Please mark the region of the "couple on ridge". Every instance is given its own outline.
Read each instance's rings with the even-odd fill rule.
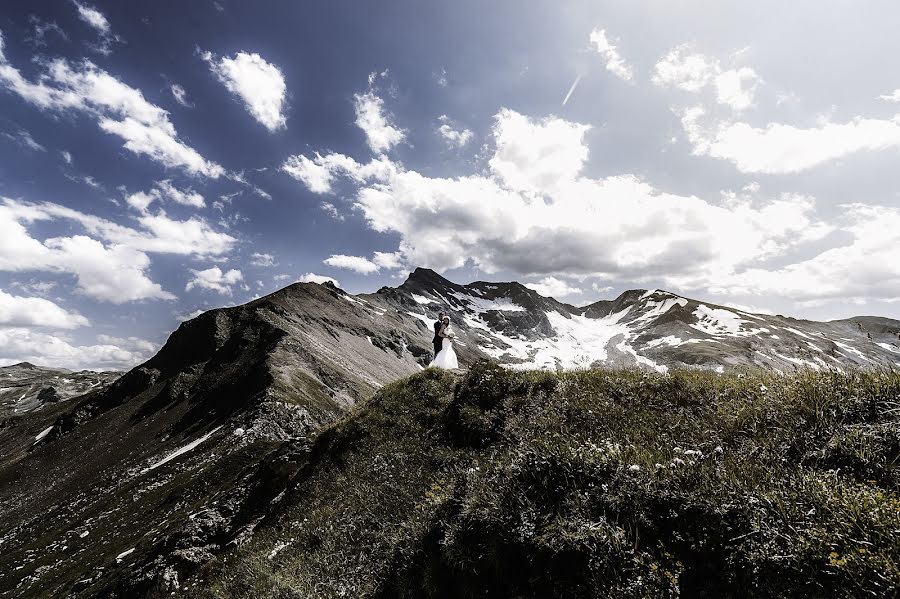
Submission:
[[[433,340],[435,358],[429,365],[429,367],[437,367],[447,369],[455,369],[459,367],[452,341],[456,336],[450,325],[450,320],[448,316],[441,312],[438,319],[433,325],[435,334]]]

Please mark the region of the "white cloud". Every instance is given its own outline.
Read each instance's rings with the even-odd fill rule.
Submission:
[[[541,295],[547,297],[557,298],[582,294],[582,290],[567,283],[555,277],[546,277],[535,283],[526,283],[525,286],[535,291]]]
[[[155,352],[159,349],[158,345],[143,339],[133,336],[125,338],[99,334],[97,337],[97,341],[102,344],[109,345],[115,345],[123,349],[141,352],[148,354]]]
[[[126,370],[146,360],[149,356],[145,351],[124,349],[114,344],[103,344],[82,346],[74,345],[68,340],[56,335],[33,331],[25,327],[0,328],[0,365],[7,365],[25,361],[46,366],[76,370],[88,369],[97,370]]]
[[[704,110],[695,107],[684,112],[682,120],[685,131],[694,147],[694,153],[731,161],[741,172],[775,174],[796,173],[857,152],[900,148],[900,115],[887,119],[878,119],[857,117],[846,123],[823,122],[816,127],[806,129],[779,123],[771,123],[762,129],[743,122],[716,122],[710,127],[701,126]]]
[[[383,180],[389,178],[396,170],[396,165],[383,156],[376,157],[366,164],[360,164],[353,159],[342,154],[333,153],[323,156],[317,152],[314,158],[310,159],[302,155],[289,156],[283,164],[280,169],[303,183],[311,191],[318,194],[331,193],[333,180],[339,176],[346,176],[358,183],[371,179]]]
[[[878,96],[878,100],[879,99],[890,102],[900,102],[900,88],[894,90],[891,94]]]
[[[94,118],[102,130],[124,140],[124,147],[135,154],[145,155],[167,167],[180,168],[192,174],[216,178],[225,173],[221,166],[202,157],[197,151],[180,140],[174,126],[168,118],[168,112],[146,100],[141,92],[118,80],[87,60],[74,65],[60,59],[51,61],[46,66],[46,73],[35,83],[26,80],[18,70],[8,63],[0,50],[0,84],[40,109],[60,112],[75,111],[88,114]]]
[[[825,250],[811,258],[775,269],[753,268],[721,278],[721,286],[711,285],[711,291],[737,295],[752,295],[763,297],[774,295],[786,296],[798,301],[832,300],[836,299],[860,301],[871,297],[887,301],[900,301],[900,207],[857,204],[842,205],[842,231],[852,236],[848,242]]]
[[[588,149],[583,140],[591,126],[571,122],[555,117],[548,117],[539,121],[534,121],[519,113],[503,108],[495,117],[493,132],[496,147],[495,152],[489,163],[491,170],[505,186],[515,191],[532,193],[551,192],[562,182],[574,179],[582,168],[588,157]]]
[[[350,270],[365,275],[372,274],[379,271],[379,266],[365,257],[345,255],[333,255],[322,262],[328,265],[337,268]]]
[[[718,70],[718,66],[703,54],[691,53],[689,45],[682,45],[674,48],[657,62],[655,66],[655,72],[652,78],[653,83],[661,87],[673,87],[690,92],[698,92],[708,85]]]
[[[373,253],[372,262],[380,268],[391,269],[400,269],[403,265],[402,252],[376,252]]]
[[[610,42],[604,29],[594,29],[590,35],[590,41],[593,45],[595,49],[606,61],[606,69],[620,78],[626,81],[632,81],[634,76],[632,67],[626,63],[619,53],[616,46]]]
[[[404,141],[406,132],[402,129],[395,127],[390,121],[389,116],[384,113],[384,101],[370,90],[364,94],[355,94],[354,98],[355,102],[356,124],[365,134],[370,149],[377,154],[381,154],[389,150],[394,146]]]
[[[30,133],[23,129],[19,129],[16,134],[2,133],[3,137],[9,139],[22,146],[35,151],[45,152],[46,148],[34,140]]]
[[[90,324],[87,319],[77,312],[65,310],[55,303],[44,298],[15,296],[0,290],[0,326],[35,326],[50,327],[60,329],[72,329]]]
[[[231,295],[233,286],[244,278],[239,270],[233,269],[224,272],[218,267],[213,267],[208,269],[199,271],[195,270],[191,270],[193,277],[187,284],[185,290],[189,291],[195,288],[209,289],[225,295]]]
[[[172,185],[170,180],[164,180],[155,182],[157,187],[164,196],[179,204],[197,208],[201,208],[205,207],[205,202],[202,195],[192,190],[183,191],[176,188]]]
[[[179,189],[173,186],[170,180],[162,180],[155,183],[156,187],[147,192],[142,191],[133,193],[126,197],[126,203],[140,212],[146,212],[147,208],[155,201],[159,201],[165,198],[169,199],[179,204],[197,208],[201,208],[205,207],[205,201],[202,195],[189,189],[185,191]]]
[[[451,147],[461,148],[465,146],[474,138],[474,134],[470,129],[464,128],[461,130],[454,129],[447,114],[439,117],[440,124],[437,131],[447,143]]]
[[[82,3],[77,0],[72,0],[80,19],[94,29],[99,34],[99,43],[92,46],[94,50],[104,55],[110,54],[112,43],[122,41],[119,37],[113,33],[109,21],[101,11],[90,5]]]
[[[720,104],[728,105],[735,111],[742,111],[752,106],[759,79],[754,70],[748,67],[724,71],[715,77],[715,85],[717,92],[717,99]]]
[[[323,202],[319,205],[321,209],[332,218],[336,220],[343,221],[345,218],[334,204],[327,202]]]
[[[670,87],[693,93],[699,93],[709,86],[716,90],[716,102],[728,106],[737,113],[752,106],[760,80],[758,74],[751,68],[747,66],[724,70],[718,60],[692,51],[689,45],[684,44],[674,48],[656,63],[652,82],[660,87]]]
[[[341,287],[340,286],[337,280],[331,277],[320,275],[313,273],[305,273],[298,278],[298,282],[309,283],[314,283],[323,284],[329,282],[337,287]]]
[[[93,7],[74,0],[73,3],[76,7],[80,19],[95,29],[101,34],[106,35],[110,33],[111,29],[110,25],[104,14]]]
[[[217,78],[229,91],[242,99],[248,112],[260,123],[273,132],[286,127],[286,119],[284,115],[286,94],[286,84],[282,73],[277,66],[266,61],[257,53],[238,52],[234,56],[217,58],[209,52],[204,52],[201,56],[209,65],[210,69]]]
[[[754,262],[784,255],[800,245],[825,236],[831,229],[814,218],[815,202],[807,197],[786,195],[763,202],[739,193],[709,200],[663,192],[629,174],[593,180],[580,173],[588,154],[583,137],[587,126],[552,117],[535,120],[506,109],[497,114],[494,132],[496,148],[489,173],[447,178],[428,177],[395,165],[360,183],[355,203],[373,230],[400,236],[396,263],[421,265],[443,270],[471,265],[489,273],[499,270],[546,276],[598,276],[606,280],[627,279],[629,283],[649,279],[669,281],[673,286],[685,285],[702,286]],[[381,269],[376,260],[356,256],[333,256],[325,263],[367,274]]]
[[[265,253],[254,252],[251,257],[251,264],[255,266],[266,267],[271,267],[276,265],[273,255]]]
[[[173,220],[161,212],[155,215],[146,213],[135,219],[141,228],[130,228],[56,204],[49,203],[33,204],[5,198],[0,206],[0,271],[23,272],[34,271],[74,273],[78,291],[99,300],[120,303],[143,299],[176,299],[147,277],[150,260],[146,253],[163,253],[200,256],[217,256],[228,252],[238,240],[228,235],[214,231],[203,219],[194,218],[184,221]],[[26,226],[38,221],[71,220],[99,240],[82,234],[38,240],[29,233]]]
[[[294,178],[304,183],[311,192],[319,194],[327,193],[331,191],[331,184],[333,176],[329,168],[319,162],[310,159],[302,155],[296,155],[288,157],[280,169]],[[317,158],[322,158],[316,153]]]
[[[73,158],[70,152],[66,151],[61,151],[60,154],[64,160],[68,165],[71,165],[73,161]]]
[[[181,105],[185,107],[191,107],[192,105],[188,102],[185,89],[180,85],[174,83],[170,85],[170,91],[175,100]]]

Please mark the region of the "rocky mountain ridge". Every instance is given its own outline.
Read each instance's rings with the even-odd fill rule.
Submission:
[[[541,295],[518,283],[455,284],[427,269],[416,269],[401,286],[353,296],[332,285],[298,283],[241,306],[212,310],[181,324],[153,358],[112,381],[96,382],[85,373],[86,393],[60,401],[43,402],[0,419],[0,597],[136,596],[204,564],[225,548],[249,537],[280,496],[293,474],[306,466],[308,439],[387,383],[420,371],[431,359],[432,322],[439,310],[449,312],[459,335],[456,345],[462,367],[487,357],[512,368],[563,369],[592,366],[630,366],[654,372],[685,366],[713,370],[758,367],[769,369],[886,367],[896,365],[898,321],[869,317],[825,323],[746,313],[656,290],[632,290],[615,299],[579,308]]]

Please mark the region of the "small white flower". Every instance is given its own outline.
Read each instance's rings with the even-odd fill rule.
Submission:
[[[767,389],[766,385],[762,384],[760,384],[760,390],[762,393],[766,393]]]
[[[633,464],[628,467],[628,470],[633,472],[637,472],[641,470],[640,466],[636,464]]]
[[[720,446],[716,446],[714,450],[715,453],[720,455],[723,454],[723,448]]]
[[[685,461],[680,458],[676,458],[672,461],[671,466],[672,468],[679,467],[685,465]]]

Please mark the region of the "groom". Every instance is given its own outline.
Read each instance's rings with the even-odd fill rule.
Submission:
[[[434,331],[433,346],[435,359],[441,350],[442,346],[442,338],[440,334],[441,329],[443,325],[443,319],[445,315],[442,311],[441,313],[440,311],[438,319],[433,325]]]

